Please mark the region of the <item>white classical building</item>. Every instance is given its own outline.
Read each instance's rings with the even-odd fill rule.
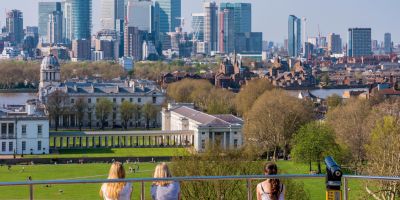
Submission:
[[[26,105],[10,105],[6,107],[4,106],[0,108],[0,135],[1,133],[0,142],[1,145],[0,150],[0,155],[25,154],[49,154],[49,122],[46,116],[36,108],[37,102],[32,101],[28,101]]]
[[[243,142],[242,135],[243,120],[242,119],[230,114],[222,115],[211,115],[195,110],[192,104],[169,104],[168,107],[162,110],[162,131],[193,131],[194,139],[194,147],[196,151],[204,151],[208,145],[220,145],[221,148],[226,149],[236,149],[241,147]]]
[[[125,100],[138,105],[142,106],[148,103],[154,105],[160,109],[166,98],[166,93],[157,87],[155,82],[147,80],[119,80],[103,81],[96,79],[91,80],[83,79],[77,79],[65,81],[61,81],[60,70],[60,66],[56,57],[52,55],[45,57],[42,62],[40,72],[39,98],[42,103],[46,104],[49,95],[56,91],[62,91],[67,94],[68,98],[67,106],[73,107],[76,101],[81,98],[87,103],[87,111],[84,115],[83,120],[78,122],[75,112],[67,113],[60,117],[59,122],[59,127],[71,128],[78,127],[79,122],[82,123],[83,127],[99,127],[99,121],[96,117],[95,108],[96,103],[102,98],[109,99],[113,104],[113,111],[110,115],[107,121],[107,127],[121,126],[122,122],[119,107]],[[145,120],[140,113],[138,119],[130,119],[128,127],[139,126],[143,126]],[[157,126],[160,122],[160,116],[151,122]],[[50,120],[51,128],[55,125],[54,120]]]

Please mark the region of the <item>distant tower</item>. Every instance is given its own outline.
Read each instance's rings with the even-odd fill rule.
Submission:
[[[291,15],[289,16],[288,25],[288,53],[290,57],[297,57],[299,56],[302,45],[301,40],[301,19],[300,19],[293,15]]]
[[[50,86],[59,84],[61,81],[60,70],[60,66],[58,60],[54,55],[50,54],[49,56],[44,57],[41,64],[40,73],[39,97],[39,98],[42,102],[46,93],[47,87]]]
[[[208,49],[207,54],[211,51],[215,51],[219,48],[217,48],[218,44],[217,45],[218,29],[218,19],[217,12],[218,8],[215,2],[205,2],[204,5],[205,18],[204,19],[204,42],[208,43]]]
[[[392,52],[392,43],[391,34],[389,33],[385,33],[384,36],[384,49],[386,54],[391,54]]]
[[[48,23],[47,38],[47,42],[51,44],[58,44],[63,42],[63,22],[62,24],[63,18],[63,13],[60,11],[55,11],[48,15]]]
[[[10,41],[15,43],[17,44],[21,43],[24,37],[23,22],[23,15],[21,11],[19,10],[12,10],[6,13],[6,29],[7,31],[10,35]]]

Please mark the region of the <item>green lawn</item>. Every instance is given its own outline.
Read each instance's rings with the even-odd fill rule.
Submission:
[[[71,149],[59,150],[59,154],[41,155],[27,155],[24,157],[31,158],[74,158],[97,157],[145,157],[168,156],[180,156],[187,155],[187,150],[184,148],[100,148],[96,149]]]
[[[0,181],[25,181],[29,175],[35,180],[78,179],[93,179],[106,178],[110,164],[71,164],[69,165],[43,165],[23,166],[26,168],[22,173],[22,166],[13,166],[10,172],[5,166],[0,167]],[[52,185],[51,187],[39,186],[35,186],[35,199],[55,199],[59,200],[66,199],[99,199],[98,195],[100,184],[87,184],[83,185]],[[312,200],[318,200],[325,199],[325,179],[307,179],[298,181],[304,181],[305,189],[309,191]],[[0,199],[28,199],[28,186],[18,186],[16,187],[0,187]],[[288,174],[308,174],[308,166],[303,164],[298,164],[288,161],[279,161],[278,165],[281,173]],[[136,177],[151,177],[155,166],[155,163],[140,163],[140,172],[131,174],[127,172],[127,177],[131,178]],[[362,195],[362,182],[352,180],[349,182],[350,192],[350,199],[365,199]],[[134,190],[133,199],[139,199],[139,184],[134,184]],[[145,191],[148,196],[150,183],[146,187]]]

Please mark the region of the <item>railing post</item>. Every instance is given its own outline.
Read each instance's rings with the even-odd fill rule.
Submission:
[[[252,191],[251,180],[249,179],[247,179],[247,198],[248,200],[252,200],[252,193],[253,195]]]
[[[144,181],[142,181],[141,184],[141,200],[145,200],[145,190]]]
[[[343,180],[343,200],[348,200],[348,182],[347,178],[344,177]]]
[[[30,198],[28,199],[33,200],[34,199],[33,196],[33,185],[31,184],[29,184],[29,190]]]

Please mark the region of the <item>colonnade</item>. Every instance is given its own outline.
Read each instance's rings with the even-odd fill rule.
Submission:
[[[142,135],[141,136],[135,135],[91,135],[69,136],[50,136],[50,148],[55,149],[65,149],[88,148],[113,148],[146,147],[187,147],[193,145],[194,137],[193,135],[152,135],[148,136]]]

